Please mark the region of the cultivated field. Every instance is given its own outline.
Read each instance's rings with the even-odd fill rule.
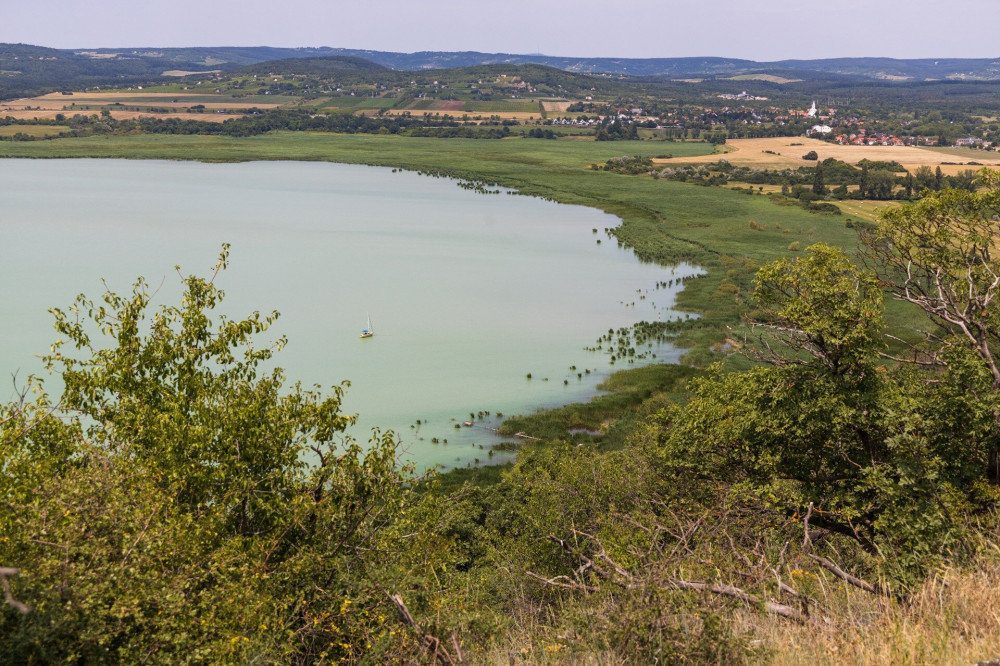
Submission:
[[[161,113],[149,111],[125,111],[110,107],[111,114],[116,120],[133,119],[144,117],[154,117],[162,119],[173,118],[184,120],[197,120],[220,123],[230,118],[242,116],[240,112],[228,113],[210,113],[196,114],[179,110],[175,112]],[[85,109],[80,108],[67,110],[38,109],[28,110],[23,109],[15,110],[9,110],[0,106],[0,116],[11,117],[21,120],[48,119],[55,119],[60,114],[69,117],[78,113],[84,115],[90,115],[98,113],[101,109],[97,108]]]
[[[562,101],[544,101],[542,102],[544,109],[548,112],[563,113],[567,112],[568,107],[573,103],[567,100]]]
[[[815,150],[821,160],[831,157],[854,165],[863,159],[898,162],[909,170],[922,166],[936,167],[941,166],[943,172],[950,175],[966,169],[980,167],[967,165],[967,161],[974,161],[986,166],[1000,166],[1000,154],[982,151],[965,150],[955,155],[956,149],[950,149],[946,152],[928,148],[884,146],[843,146],[814,139],[798,137],[779,137],[755,139],[731,139],[725,144],[729,151],[723,158],[736,165],[775,169],[794,168],[811,165],[815,163],[803,160],[802,155]],[[675,158],[653,160],[658,164],[665,166],[673,162],[694,163],[716,162],[721,157],[714,155],[696,158]]]
[[[283,107],[297,107],[369,114],[380,111],[392,114],[411,113],[415,115],[425,112],[458,115],[498,116],[503,119],[531,120],[540,119],[542,105],[547,113],[561,114],[572,103],[568,100],[502,99],[487,101],[422,99],[411,101],[403,108],[393,108],[400,100],[386,97],[352,96],[321,97],[305,102],[300,98],[288,95],[253,95],[237,96],[213,93],[205,86],[197,89],[163,91],[161,87],[157,90],[102,91],[65,94],[59,92],[0,103],[0,117],[12,117],[20,120],[53,119],[59,114],[69,116],[79,113],[86,115],[107,110],[117,119],[133,119],[141,116],[163,118],[193,119],[222,122],[251,108],[268,109]],[[188,109],[195,106],[201,107],[196,115]]]
[[[93,92],[66,94],[52,93],[32,98],[23,98],[0,104],[0,116],[22,119],[53,119],[59,114],[70,116],[79,113],[87,115],[107,109],[115,119],[130,119],[142,116],[164,118],[173,117],[221,122],[250,108],[266,109],[277,108],[284,100],[279,99],[262,102],[257,97],[235,98],[227,95],[188,93],[150,92],[137,90],[124,92]],[[197,105],[204,107],[206,113],[191,114],[186,110]]]
[[[448,115],[461,120],[463,116],[468,116],[470,120],[487,120],[494,116],[504,120],[510,119],[523,121],[532,120],[541,120],[541,115],[537,108],[533,111],[488,111],[461,109],[446,110],[430,109],[416,109],[410,107],[403,109],[393,109],[386,111],[386,115],[404,115],[408,113],[415,117],[421,116],[425,113]]]

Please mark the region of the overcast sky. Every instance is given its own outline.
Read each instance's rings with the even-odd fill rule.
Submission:
[[[719,56],[763,60],[872,56],[903,58],[946,57],[999,58],[1000,0],[837,0],[829,3],[804,0],[707,0],[703,2],[668,0],[501,0],[496,2],[439,0],[145,0],[0,0],[0,42],[25,43],[58,48],[218,46],[323,46],[390,51],[472,51],[590,57],[656,57]]]

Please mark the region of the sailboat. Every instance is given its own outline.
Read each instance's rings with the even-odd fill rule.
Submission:
[[[365,329],[363,329],[360,335],[360,338],[366,338],[373,337],[374,333],[370,318],[370,315],[368,315],[367,320],[367,325]]]

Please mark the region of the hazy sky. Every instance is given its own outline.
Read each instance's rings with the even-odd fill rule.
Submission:
[[[497,2],[438,0],[187,0],[47,0],[40,2],[1,0],[0,42],[19,42],[59,48],[108,47],[241,46],[324,46],[406,52],[427,50],[501,52],[590,57],[652,57],[719,56],[764,60],[864,56],[907,58],[934,57],[1000,57],[1000,42],[997,38],[1000,0],[838,0],[829,3],[806,0],[708,0],[703,2],[668,0],[501,0]]]

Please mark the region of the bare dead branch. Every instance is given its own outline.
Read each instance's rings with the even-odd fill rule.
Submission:
[[[600,588],[579,583],[567,576],[563,575],[556,576],[552,578],[547,578],[531,571],[526,571],[526,574],[548,585],[552,586],[576,591],[597,592]]]
[[[440,640],[432,635],[423,631],[414,619],[405,604],[401,596],[397,594],[388,594],[388,598],[396,607],[403,622],[419,635],[423,643],[425,648],[430,654],[430,660],[433,664],[435,661],[452,666],[456,663],[461,663],[461,659],[457,662],[454,661]],[[452,637],[454,640],[454,633]]]
[[[811,542],[809,528],[809,520],[812,514],[814,506],[814,502],[810,502],[806,513],[803,520],[804,534],[802,548],[803,553],[807,554],[811,546]]]
[[[704,591],[740,600],[750,605],[757,606],[761,605],[761,600],[757,597],[748,593],[741,589],[730,585],[720,585],[701,582],[670,578],[667,582],[672,587],[680,589]],[[789,606],[766,600],[763,604],[765,611],[803,624],[808,622],[808,617],[799,611]]]
[[[15,599],[12,592],[9,578],[18,575],[19,570],[15,568],[0,567],[0,585],[3,589],[5,603],[13,608],[22,614],[27,614],[31,610],[29,606]]]
[[[826,607],[814,598],[799,592],[782,581],[779,573],[777,569],[772,569],[777,582],[779,591],[792,597],[800,602],[801,610],[804,616],[808,617],[812,617],[809,611],[810,606],[814,606],[828,612]],[[823,622],[829,624],[830,622],[829,618],[825,616],[821,618]]]
[[[161,507],[157,507],[148,517],[142,530],[123,557],[119,565],[119,569],[124,566],[132,552],[147,532],[150,526],[151,521],[159,511]]]
[[[825,569],[837,577],[851,585],[875,595],[883,596],[896,599],[902,601],[906,601],[906,595],[897,594],[881,585],[874,585],[856,577],[844,571],[839,567],[828,559],[810,554],[808,556],[818,563]]]
[[[802,623],[808,622],[808,615],[792,607],[769,600],[765,601],[735,586],[691,581],[669,577],[662,583],[653,579],[648,582],[639,580],[609,556],[598,538],[573,528],[573,536],[582,536],[590,540],[599,550],[590,557],[574,551],[566,541],[552,535],[546,537],[551,541],[559,544],[568,552],[572,552],[584,561],[587,569],[592,569],[596,576],[624,589],[640,589],[648,587],[661,587],[665,585],[666,589],[697,590],[737,599],[755,607],[762,607],[766,612]],[[599,587],[583,584],[564,575],[547,578],[528,570],[528,575],[550,586],[577,591],[594,592],[600,591]],[[585,568],[581,567],[578,572]]]

